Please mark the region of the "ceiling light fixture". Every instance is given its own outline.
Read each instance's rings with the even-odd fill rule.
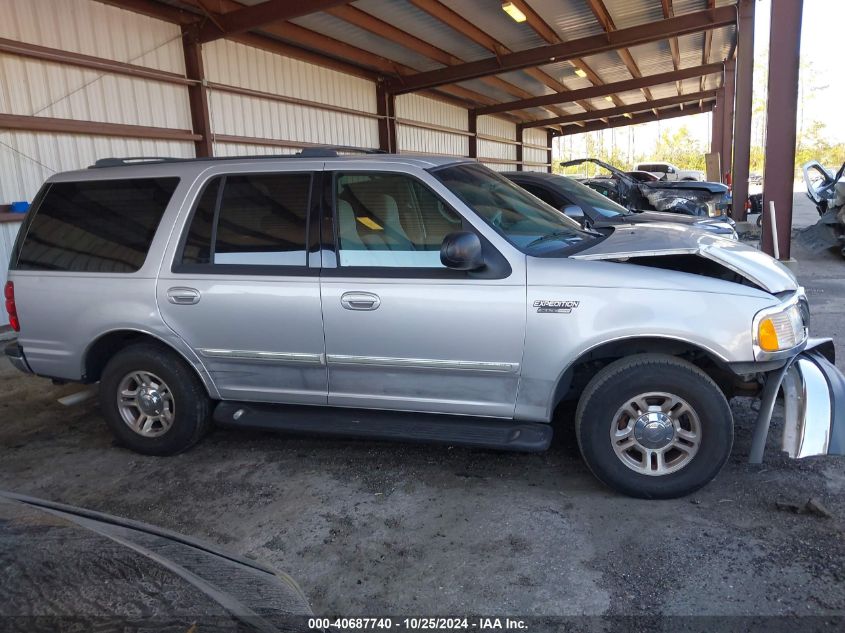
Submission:
[[[632,119],[632,114],[630,113],[624,113],[624,117],[630,119]]]
[[[527,21],[526,15],[512,2],[502,2],[502,10],[506,13],[515,21],[519,23]]]
[[[576,76],[583,78],[587,78],[587,72],[582,69],[576,66],[574,72]]]
[[[609,102],[613,102],[613,97],[611,96],[605,96],[604,99]]]

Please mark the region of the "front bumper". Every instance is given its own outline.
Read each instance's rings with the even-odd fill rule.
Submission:
[[[750,463],[761,463],[775,400],[780,391],[784,394],[784,426],[782,448],[792,458],[801,458],[816,455],[845,455],[845,376],[833,365],[834,357],[832,339],[810,339],[804,350],[779,369],[768,374],[762,396],[760,411],[755,428],[750,457]]]
[[[25,373],[33,373],[27,362],[21,347],[17,342],[12,342],[5,347],[5,354],[15,368]]]

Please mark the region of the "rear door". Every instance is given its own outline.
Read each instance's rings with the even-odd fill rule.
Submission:
[[[329,404],[342,406],[509,417],[513,415],[520,372],[526,317],[524,272],[514,273],[505,257],[482,237],[488,269],[481,274],[447,269],[440,263],[440,245],[446,234],[474,228],[435,192],[435,180],[423,172],[416,177],[374,162],[371,170],[327,166],[327,240],[337,241],[337,258],[324,256],[321,282],[329,378]]]
[[[316,231],[311,231],[309,220],[318,207],[316,192],[322,163],[293,160],[288,171],[222,171],[218,166],[196,189],[196,197],[179,239],[173,239],[157,284],[158,305],[165,322],[193,348],[206,367],[223,398],[286,403],[325,404],[327,397],[327,380],[319,285],[318,261],[309,267],[309,252],[318,241]]]

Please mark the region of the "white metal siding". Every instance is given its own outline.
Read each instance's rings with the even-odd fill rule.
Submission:
[[[523,142],[527,145],[546,146],[547,140],[547,133],[545,129],[539,128],[529,128],[523,131]],[[532,147],[523,147],[523,161],[527,163],[547,163],[547,154],[546,150]],[[527,165],[523,168],[527,171],[546,171],[546,167],[542,166],[533,166]]]
[[[8,265],[10,259],[12,246],[13,246],[17,234],[22,222],[4,222],[0,224],[0,285],[4,285],[7,279]],[[8,316],[4,311],[0,320],[0,325],[4,325],[8,323]]]
[[[216,142],[214,145],[214,152],[215,156],[241,156],[280,155],[288,155],[300,151],[295,148],[288,148],[270,145],[261,145],[242,143]]]
[[[516,124],[504,120],[489,116],[478,117],[477,130],[479,135],[493,136],[514,141],[516,137]],[[516,145],[503,141],[495,141],[479,139],[477,145],[477,150],[479,161],[484,162],[485,157],[503,160],[516,161]],[[515,162],[510,164],[494,163],[484,163],[494,169],[501,170],[515,170],[516,166]]]
[[[403,119],[463,131],[468,130],[468,117],[467,110],[438,100],[414,94],[397,96],[395,106],[397,119]],[[398,152],[414,152],[466,156],[469,150],[468,137],[461,133],[422,128],[397,122],[397,132]]]
[[[186,87],[10,55],[0,55],[0,113],[184,129],[191,129]],[[179,26],[89,0],[0,0],[0,37],[152,68],[184,75],[184,60]],[[189,157],[194,155],[193,143],[183,142],[0,130],[0,204],[21,200],[31,200],[43,181],[52,173],[84,167],[103,157],[161,155]]]
[[[210,81],[246,89],[370,113],[376,113],[375,87],[373,82],[226,40],[219,40],[203,47],[206,78]],[[374,148],[378,146],[378,132],[377,119],[364,115],[326,110],[304,104],[282,102],[258,96],[246,96],[211,89],[209,103],[213,133],[258,138]]]
[[[115,156],[161,156],[194,157],[194,146],[191,142],[153,140],[16,131],[0,132],[0,203],[27,200],[31,201],[45,179],[54,173],[87,167],[100,158]]]

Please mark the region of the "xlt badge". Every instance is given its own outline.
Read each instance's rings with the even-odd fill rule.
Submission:
[[[579,306],[579,301],[573,301],[569,300],[565,301],[553,300],[535,300],[533,306],[537,308],[537,313],[571,313],[571,311]]]

